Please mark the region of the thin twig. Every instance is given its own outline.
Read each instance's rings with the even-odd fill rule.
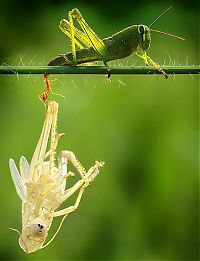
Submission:
[[[0,66],[0,74],[102,74],[106,75],[121,74],[160,74],[162,73],[149,66],[95,66]],[[200,65],[190,65],[186,66],[163,66],[162,69],[168,74],[200,74]]]

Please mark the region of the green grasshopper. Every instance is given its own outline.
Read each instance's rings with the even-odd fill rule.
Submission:
[[[68,17],[69,21],[62,19],[59,26],[62,32],[70,38],[72,46],[72,52],[68,52],[65,54],[61,54],[51,60],[48,64],[50,66],[78,65],[78,64],[89,63],[98,61],[102,61],[106,66],[108,61],[124,58],[131,55],[133,53],[143,59],[146,65],[151,65],[160,72],[164,74],[165,78],[168,78],[168,76],[162,69],[159,64],[153,61],[146,53],[151,43],[150,31],[156,32],[170,36],[176,38],[183,40],[185,40],[181,37],[155,30],[150,27],[173,6],[171,6],[159,15],[149,27],[145,25],[133,25],[126,28],[114,34],[110,37],[104,38],[102,41],[91,28],[84,19],[79,10],[76,8],[72,10],[68,13]],[[82,30],[82,32],[76,28],[73,23],[73,19],[77,20]],[[76,47],[78,48],[76,51]]]

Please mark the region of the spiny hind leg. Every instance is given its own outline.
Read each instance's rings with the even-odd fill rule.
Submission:
[[[82,44],[83,44],[87,47],[90,47],[90,42],[83,32],[79,30],[75,27],[73,28],[74,30],[74,40],[75,44],[79,49],[83,49],[84,48]],[[60,23],[59,27],[64,34],[71,40],[70,24],[66,19],[62,19],[60,22]]]
[[[60,204],[63,202],[72,195],[80,188],[89,186],[89,185],[94,179],[98,174],[101,167],[103,167],[104,164],[105,163],[96,161],[94,166],[93,166],[86,172],[82,178],[78,181],[70,188],[65,191],[62,197]]]
[[[96,161],[94,166],[92,166],[87,172],[86,170],[76,157],[74,153],[66,150],[61,152],[60,159],[59,169],[61,173],[61,176],[65,176],[68,175],[72,176],[73,174],[73,172],[67,172],[67,167],[69,160],[75,168],[76,168],[80,175],[82,179],[76,183],[73,187],[68,190],[69,191],[71,191],[70,194],[77,190],[81,185],[80,182],[84,182],[88,184],[88,186],[90,182],[93,181],[99,172],[99,168],[102,167],[103,167],[104,164],[105,163]]]
[[[104,163],[96,161],[94,166],[91,167],[82,179],[77,182],[74,186],[66,191],[62,199],[62,200],[61,204],[63,202],[73,194],[80,188],[80,190],[78,196],[74,205],[58,211],[54,212],[53,216],[55,217],[58,216],[66,215],[76,210],[79,205],[81,199],[84,191],[87,186],[91,183],[99,172],[99,168],[102,167],[103,167]]]
[[[63,162],[63,167],[66,166],[66,168],[69,160],[77,170],[82,178],[85,176],[86,172],[85,168],[83,166],[78,160],[73,152],[65,150],[61,152],[61,162]]]
[[[137,51],[133,53],[135,53],[135,54],[144,60],[145,64],[145,65],[149,65],[149,64],[151,65],[165,76],[166,80],[168,77],[168,76],[165,72],[160,66],[160,65],[153,61],[150,57],[146,55],[146,52],[143,52]]]
[[[56,150],[59,139],[65,134],[63,133],[59,133],[61,134],[56,134],[52,141],[50,150],[49,150],[37,161],[36,166],[38,166],[49,157],[49,156],[53,158]]]
[[[70,11],[68,16],[69,18],[69,23],[72,41],[72,46],[74,50],[75,48],[75,44],[74,39],[75,35],[75,31],[73,23],[73,18],[76,19],[83,31],[87,44],[88,48],[90,46],[99,54],[103,57],[107,56],[106,55],[106,48],[104,43],[96,34],[87,23],[84,19],[80,12],[77,8],[76,8],[71,11]],[[74,51],[72,49],[72,51],[74,55]],[[76,35],[77,37],[78,39],[78,35]],[[81,37],[80,40],[81,42]],[[73,29],[73,33],[72,31]]]

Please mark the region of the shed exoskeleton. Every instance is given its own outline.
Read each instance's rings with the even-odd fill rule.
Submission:
[[[20,159],[20,170],[18,170],[13,159],[9,159],[9,164],[12,178],[18,195],[22,202],[22,232],[17,232],[20,234],[19,243],[21,248],[27,253],[34,252],[46,246],[54,239],[67,215],[76,210],[79,205],[81,198],[86,187],[92,182],[99,172],[99,168],[103,167],[104,163],[96,161],[94,165],[87,172],[85,169],[76,158],[73,152],[69,151],[62,151],[59,158],[59,163],[57,167],[55,162],[57,143],[63,134],[57,134],[56,129],[57,123],[58,105],[55,101],[50,101],[47,107],[44,123],[40,137],[31,161],[30,166],[23,155]],[[69,176],[73,176],[74,174],[66,169],[69,161],[71,162],[80,174],[80,179],[70,188],[66,189],[66,181]],[[46,239],[54,217],[58,217],[59,216],[63,216],[60,226],[52,238],[48,243],[44,244]],[[64,209],[58,210],[59,206],[67,199],[79,189],[79,192],[75,204]],[[50,148],[47,152],[47,146],[50,135]]]

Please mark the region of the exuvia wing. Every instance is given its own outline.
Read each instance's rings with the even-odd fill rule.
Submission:
[[[26,195],[27,193],[25,185],[24,180],[20,174],[17,168],[13,159],[10,159],[9,161],[9,165],[12,178],[13,181],[16,189],[16,191],[18,195],[23,202],[26,201]]]
[[[28,178],[29,170],[30,168],[26,158],[23,156],[20,158],[20,172],[22,179],[23,177],[24,183],[26,182]]]

